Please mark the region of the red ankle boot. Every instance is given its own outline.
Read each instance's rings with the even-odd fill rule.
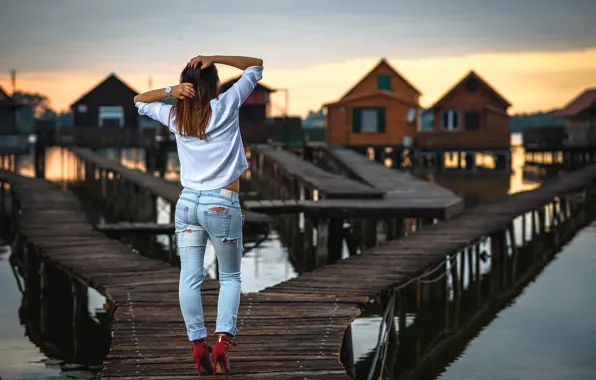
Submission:
[[[230,345],[236,346],[236,343],[230,339],[223,336],[219,336],[218,341],[212,351],[213,355],[213,365],[215,374],[230,374],[231,372],[229,363],[228,358],[228,351]]]
[[[207,343],[205,339],[201,339],[194,342],[193,354],[196,364],[197,371],[199,376],[203,374],[213,374],[213,364],[211,360],[210,355],[211,347]]]

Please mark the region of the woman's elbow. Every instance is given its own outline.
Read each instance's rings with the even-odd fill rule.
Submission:
[[[140,101],[139,99],[139,95],[136,95],[133,99],[133,100],[135,104],[139,102]]]
[[[257,58],[257,65],[255,66],[261,66],[262,68],[263,64],[263,59],[261,59]]]

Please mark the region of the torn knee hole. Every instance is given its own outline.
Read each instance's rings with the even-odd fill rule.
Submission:
[[[232,239],[224,238],[223,241],[225,243],[233,243],[237,241],[239,239],[235,238],[237,239]]]
[[[218,213],[224,213],[227,209],[224,207],[213,207],[208,210]]]

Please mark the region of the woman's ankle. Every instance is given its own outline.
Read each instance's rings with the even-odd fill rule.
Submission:
[[[217,333],[218,338],[218,342],[222,336],[224,340],[230,340],[234,338],[234,336],[228,333]]]

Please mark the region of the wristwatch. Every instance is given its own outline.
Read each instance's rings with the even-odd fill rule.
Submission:
[[[167,86],[165,90],[165,91],[168,96],[171,96],[172,87],[171,86]]]

